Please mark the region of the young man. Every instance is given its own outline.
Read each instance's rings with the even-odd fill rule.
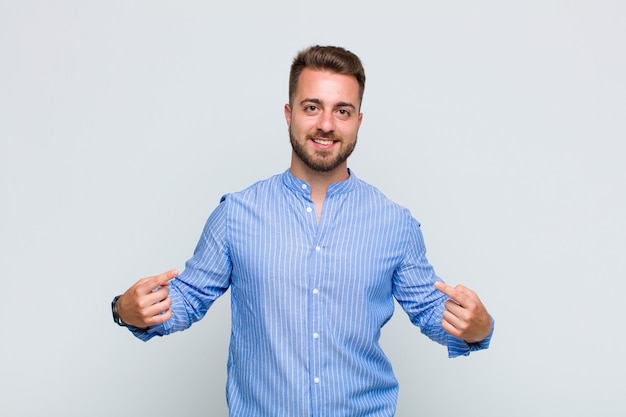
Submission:
[[[139,281],[113,302],[115,320],[143,340],[188,328],[192,323],[202,318],[212,303],[230,287],[232,307],[232,333],[228,366],[227,397],[231,416],[392,416],[395,412],[398,385],[388,361],[378,343],[381,328],[392,316],[395,297],[417,327],[430,338],[447,346],[450,358],[488,347],[493,327],[492,319],[474,292],[461,286],[453,288],[440,281],[426,259],[419,223],[403,208],[385,198],[378,190],[360,180],[347,168],[347,159],[355,147],[362,116],[360,109],[366,77],[359,58],[342,48],[317,46],[302,51],[292,62],[288,103],[284,109],[293,151],[289,170],[224,198],[209,218],[196,249],[182,274],[174,270]]]

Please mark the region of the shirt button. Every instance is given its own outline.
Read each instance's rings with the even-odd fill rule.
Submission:
[[[312,208],[311,207],[307,207],[306,209],[307,213],[311,213],[312,212]]]
[[[307,185],[306,184],[302,184],[301,187],[304,191],[305,190],[307,189]]]
[[[315,377],[314,379],[314,383],[317,384],[321,383],[320,382],[320,378],[319,377]]]
[[[316,246],[315,250],[318,252],[322,251],[321,250],[321,247],[320,246]]]
[[[319,290],[316,288],[317,289],[313,289],[313,294],[315,295],[319,294]]]
[[[313,337],[314,339],[318,339],[319,338],[319,334],[317,333],[313,333]]]

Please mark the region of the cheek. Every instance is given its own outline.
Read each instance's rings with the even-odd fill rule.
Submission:
[[[358,131],[358,126],[347,126],[347,127],[343,129],[339,132],[343,137],[353,139],[357,137]]]
[[[309,120],[304,120],[292,119],[291,122],[291,130],[294,132],[308,133],[308,132],[317,130],[316,129],[315,124],[313,123]]]

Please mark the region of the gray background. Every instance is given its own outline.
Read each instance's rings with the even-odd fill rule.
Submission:
[[[290,150],[281,106],[286,102],[289,64],[298,50],[312,44],[339,44],[361,56],[368,74],[359,144],[350,164],[354,172],[409,209],[422,223],[431,262],[446,281],[475,288],[498,322],[491,350],[464,358],[447,360],[446,350],[423,337],[400,310],[384,330],[382,341],[401,383],[398,416],[625,416],[623,303],[626,250],[624,141],[626,137],[626,3],[618,1],[291,2],[131,1],[0,1],[0,264],[2,277],[0,356],[0,416],[203,416],[226,416],[224,392],[229,324],[229,295],[219,300],[204,320],[188,331],[144,344],[111,322],[109,300],[142,277],[183,266],[193,249],[205,220],[223,195],[288,168]]]

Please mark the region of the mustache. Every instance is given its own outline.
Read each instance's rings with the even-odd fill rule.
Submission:
[[[341,137],[336,135],[331,131],[326,132],[322,130],[318,129],[314,134],[310,134],[306,135],[306,139],[315,139],[313,138],[332,140],[334,141],[341,140]]]

